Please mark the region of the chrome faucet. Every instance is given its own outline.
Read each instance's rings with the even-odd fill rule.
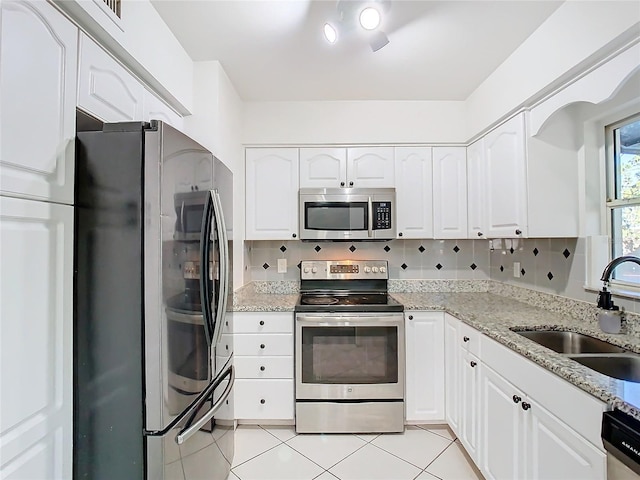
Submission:
[[[602,289],[599,293],[598,298],[598,307],[608,310],[618,310],[619,308],[612,303],[611,293],[607,291],[607,285],[609,284],[611,275],[614,269],[619,265],[626,262],[632,262],[640,265],[640,258],[633,256],[622,256],[612,260],[605,268],[601,277],[604,284]]]

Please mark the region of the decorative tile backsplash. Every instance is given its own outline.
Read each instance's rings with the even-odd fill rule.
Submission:
[[[344,259],[385,260],[389,261],[389,277],[395,279],[488,279],[490,275],[488,242],[480,240],[395,240],[387,242],[343,242],[257,241],[249,242],[249,263],[251,270],[251,280],[258,281],[299,280],[299,263],[303,260],[340,260]],[[277,272],[278,259],[287,259],[287,273]]]

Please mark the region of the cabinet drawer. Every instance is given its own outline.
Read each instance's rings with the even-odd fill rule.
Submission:
[[[248,313],[236,312],[233,317],[233,328],[234,333],[293,333],[294,317],[291,312],[279,313]]]
[[[473,328],[462,322],[460,324],[460,341],[463,348],[477,357],[481,358],[480,353],[480,343],[481,333]]]
[[[236,356],[292,356],[294,345],[293,334],[240,334],[234,336],[234,352]]]
[[[234,386],[234,403],[236,419],[261,419],[294,420],[294,380],[253,380],[237,379]]]
[[[248,379],[276,378],[283,379],[293,379],[293,375],[294,369],[292,356],[286,356],[268,357],[270,356],[256,357],[241,356],[235,357],[234,362],[236,369],[236,377]]]

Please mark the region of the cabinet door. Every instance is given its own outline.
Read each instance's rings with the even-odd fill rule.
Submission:
[[[395,187],[395,178],[394,151],[393,147],[355,147],[347,149],[347,186],[358,188],[391,188]]]
[[[480,468],[486,479],[501,479],[508,480],[524,478],[525,468],[525,453],[523,444],[525,436],[521,405],[524,395],[503,378],[484,364],[481,373],[481,406],[480,410],[481,426],[481,453]],[[514,394],[516,399],[521,398],[519,402],[514,401]]]
[[[134,121],[143,119],[143,112],[142,108],[144,88],[125,68],[99,46],[85,35],[81,33],[80,40],[78,99],[78,106],[89,113],[106,122]]]
[[[512,238],[527,235],[527,203],[526,162],[524,114],[520,114],[501,125],[484,137],[484,146],[486,173],[487,236],[491,238],[498,237]]]
[[[486,234],[485,207],[485,185],[484,142],[481,138],[467,148],[467,215],[468,235],[470,239],[485,238]]]
[[[432,149],[428,147],[395,147],[396,187],[396,211],[398,236],[405,238],[433,238],[433,207],[432,186],[433,182],[432,169]]]
[[[181,116],[154,94],[145,89],[144,89],[143,94],[142,117],[143,121],[159,120],[167,123],[177,129],[182,130],[183,124],[183,120]]]
[[[412,312],[405,315],[406,383],[406,421],[441,421],[445,419],[444,404],[444,314],[440,312]]]
[[[606,467],[606,455],[595,447],[563,422],[540,405],[530,399],[526,401],[532,405],[525,413],[525,417],[528,424],[527,469],[527,478],[533,479],[566,480],[603,480],[607,478]]]
[[[336,188],[345,187],[347,179],[346,150],[345,148],[300,148],[300,188]]]
[[[298,149],[294,148],[252,148],[246,150],[246,240],[288,240],[297,238],[298,228]]]
[[[444,334],[445,354],[445,410],[447,422],[456,435],[461,436],[460,421],[460,360],[459,329],[460,321],[450,315],[445,314]]]
[[[479,460],[478,452],[479,410],[480,388],[479,390],[481,365],[479,359],[474,355],[464,350],[461,354],[460,369],[461,387],[460,391],[461,409],[461,432],[460,439],[471,458],[476,462]]]
[[[50,200],[61,203],[72,204],[74,191],[75,113],[75,102],[77,59],[77,28],[47,2],[25,2],[3,1],[1,5],[0,78],[0,193]]]
[[[433,147],[433,197],[434,219],[434,238],[467,238],[467,189],[466,166],[466,147]]]
[[[0,377],[2,381],[0,404],[0,443],[2,447],[2,479],[42,478],[72,478],[72,439],[73,273],[73,206],[4,197],[0,198],[0,263],[2,264],[0,286],[0,337],[2,356],[0,360]]]

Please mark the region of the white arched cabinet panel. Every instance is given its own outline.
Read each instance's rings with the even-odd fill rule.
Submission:
[[[404,238],[433,238],[433,202],[432,189],[433,185],[432,164],[432,147],[395,147],[396,208],[396,221],[398,236]]]
[[[75,140],[75,102],[78,29],[47,2],[17,2],[4,0],[1,4],[0,101],[0,193],[54,201],[69,204],[73,203],[73,191]]]
[[[395,187],[394,147],[354,147],[347,149],[347,187],[362,188],[391,188]]]
[[[73,272],[73,206],[7,197],[0,197],[0,261],[2,265],[0,285],[0,337],[2,356],[0,360],[0,377],[2,381],[0,404],[0,444],[2,448],[2,478],[11,479],[42,478],[69,479],[72,475],[72,446]]]
[[[485,191],[486,185],[485,170],[484,147],[484,140],[480,139],[467,147],[467,204],[468,206],[467,213],[468,235],[470,239],[486,238],[485,201]]]
[[[486,172],[486,213],[487,237],[492,238],[513,238],[527,236],[527,193],[525,131],[524,113],[520,113],[484,136],[484,149]]]
[[[345,187],[347,179],[346,152],[346,148],[300,148],[300,188],[336,188]]]
[[[144,87],[121,65],[86,35],[80,34],[80,52],[78,98],[78,106],[89,113],[106,122],[132,121],[143,120],[143,103]]]
[[[466,166],[466,147],[433,147],[433,195],[434,217],[434,238],[467,238],[467,189]]]
[[[297,148],[246,148],[246,240],[289,240],[298,238],[298,183],[299,161]]]
[[[168,124],[181,131],[183,127],[183,118],[172,109],[164,102],[154,94],[145,89],[143,95],[143,110],[142,121],[160,120]]]

